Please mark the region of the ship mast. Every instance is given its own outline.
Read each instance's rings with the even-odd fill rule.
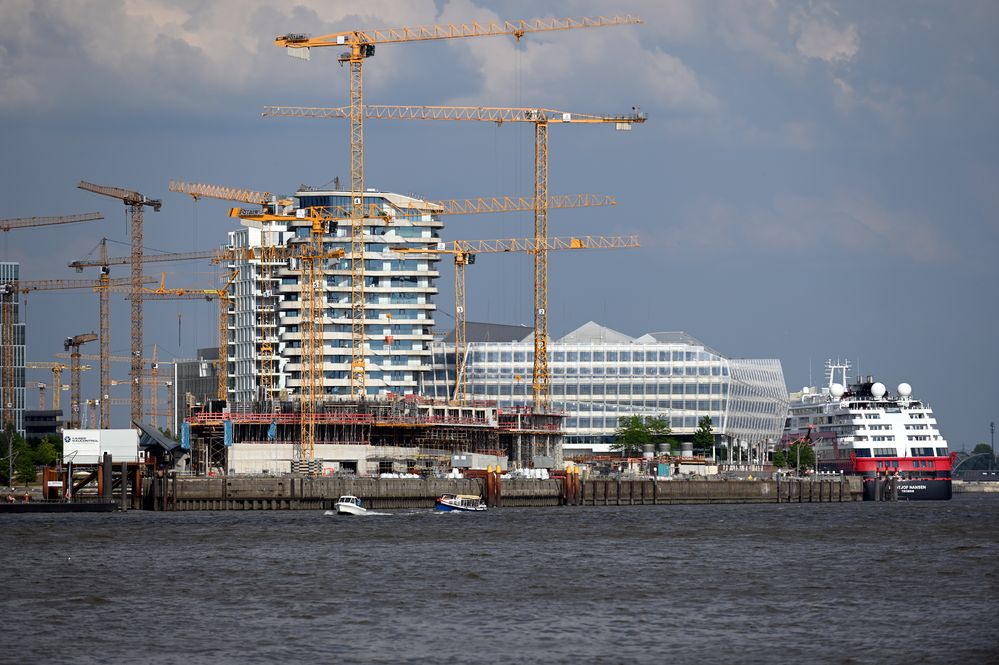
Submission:
[[[837,382],[837,372],[842,380],[838,381],[844,388],[849,387],[848,380],[848,371],[852,364],[847,360],[842,361],[838,359],[835,361],[828,359],[825,364],[825,370],[827,381],[827,389],[831,389],[832,385]]]

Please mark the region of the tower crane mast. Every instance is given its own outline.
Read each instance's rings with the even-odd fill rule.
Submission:
[[[365,307],[364,246],[363,242],[364,192],[363,122],[364,118],[362,62],[373,55],[377,44],[409,42],[504,35],[512,35],[518,40],[527,33],[641,23],[640,18],[626,17],[570,19],[542,19],[404,27],[394,29],[340,32],[316,37],[300,34],[288,34],[275,38],[275,46],[286,48],[289,55],[307,60],[312,47],[340,46],[348,49],[337,57],[340,64],[347,63],[349,71],[349,107],[351,162],[351,298],[352,344],[351,379],[352,395],[366,395],[366,381],[364,361],[365,334],[364,313]]]
[[[534,239],[537,251],[532,252],[534,256],[534,356],[532,380],[533,405],[536,410],[547,410],[551,405],[551,391],[547,349],[548,333],[548,260],[547,251],[549,199],[548,191],[549,171],[548,124],[614,124],[618,130],[630,130],[632,125],[646,122],[647,116],[634,108],[632,114],[612,115],[597,115],[579,114],[544,108],[417,106],[392,106],[368,105],[363,108],[363,115],[370,119],[492,122],[499,125],[510,122],[531,122],[535,128],[535,148],[533,185]],[[352,118],[353,108],[277,107],[265,107],[264,116],[323,118]]]
[[[228,371],[227,367],[228,351],[228,312],[231,299],[229,288],[237,276],[239,271],[234,271],[230,276],[226,284],[219,288],[210,289],[166,288],[162,281],[157,289],[144,289],[144,298],[151,300],[217,300],[219,306],[218,329],[219,355],[216,392],[217,398],[223,400],[227,399],[228,387]],[[154,370],[152,376],[155,380],[156,374]]]
[[[129,208],[131,216],[131,239],[132,257],[131,270],[132,286],[131,319],[132,327],[131,352],[133,357],[131,372],[136,379],[141,375],[143,364],[143,305],[142,296],[143,244],[143,209],[147,206],[158,212],[162,206],[161,200],[149,198],[137,192],[117,187],[98,185],[84,181],[78,184],[79,189],[120,200]],[[143,396],[140,383],[136,382],[132,385],[131,397],[133,401],[131,408],[131,420],[137,422],[141,421]]]
[[[81,419],[80,404],[80,348],[83,344],[97,340],[98,336],[93,333],[84,333],[65,339],[64,344],[64,350],[68,351],[72,350],[70,359],[71,381],[71,399],[70,428],[79,428]]]
[[[26,369],[46,369],[51,371],[53,377],[52,382],[52,389],[51,406],[52,410],[61,411],[61,407],[60,392],[63,387],[61,381],[62,372],[69,368],[67,364],[56,362],[29,361],[25,363]],[[79,371],[88,371],[92,368],[88,365],[80,365]],[[57,354],[68,358],[69,354]],[[81,354],[81,358],[87,357]]]
[[[122,279],[96,280],[56,280],[14,280],[0,283],[0,318],[3,326],[2,335],[2,354],[3,366],[0,370],[2,374],[4,423],[12,422],[14,417],[14,404],[12,400],[14,381],[13,365],[14,359],[14,316],[17,294],[44,291],[100,287],[102,283],[113,284],[130,284],[131,280]],[[149,282],[152,278],[142,277],[142,281]],[[52,393],[54,401],[58,394],[57,390]]]
[[[637,236],[620,237],[584,236],[565,238],[548,238],[539,242],[538,238],[494,240],[456,240],[449,243],[438,243],[435,247],[419,248],[391,248],[393,252],[409,254],[449,254],[454,256],[455,272],[455,376],[454,401],[464,403],[467,398],[467,383],[466,362],[467,351],[465,267],[474,264],[476,255],[482,253],[525,253],[536,254],[542,251],[586,249],[619,249],[640,247]]]
[[[109,290],[110,274],[107,251],[107,239],[103,238],[100,245],[102,262],[99,280],[102,284],[97,288],[99,300],[99,359],[100,428],[110,428],[110,294]]]

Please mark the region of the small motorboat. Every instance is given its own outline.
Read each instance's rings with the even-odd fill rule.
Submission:
[[[338,515],[362,515],[368,512],[363,505],[362,500],[352,495],[342,495],[337,501],[335,505],[335,510]]]
[[[435,500],[435,510],[448,512],[450,511],[473,512],[486,511],[487,507],[484,501],[478,495],[467,495],[445,494]]]

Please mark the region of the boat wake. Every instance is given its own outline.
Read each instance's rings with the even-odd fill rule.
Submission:
[[[391,512],[385,512],[369,511],[359,514],[345,515],[348,517],[357,518],[357,517],[380,516],[406,516],[429,513],[434,511],[425,510],[423,511]],[[327,510],[322,514],[325,516],[341,516],[334,510]]]

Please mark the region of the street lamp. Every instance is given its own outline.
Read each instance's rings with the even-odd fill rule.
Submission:
[[[995,447],[994,440],[995,426],[995,422],[991,420],[990,425],[990,430],[991,440],[990,444],[992,456],[990,462],[990,470],[994,468],[994,464],[996,460]]]

